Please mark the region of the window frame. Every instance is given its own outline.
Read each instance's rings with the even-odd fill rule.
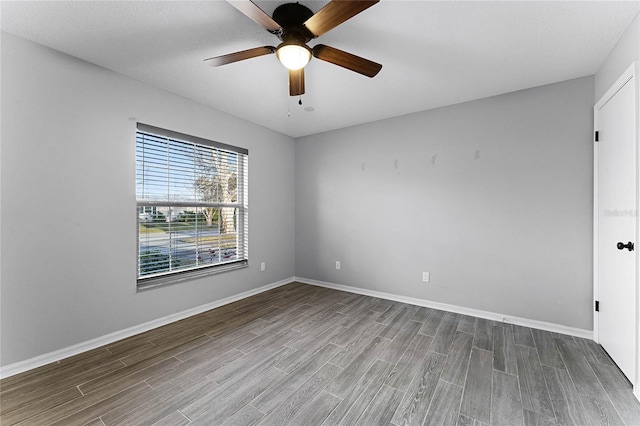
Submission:
[[[136,286],[139,291],[172,284],[216,274],[248,267],[248,149],[238,147],[137,122],[136,131],[136,260]],[[140,274],[141,251],[140,228],[142,222],[139,212],[150,208],[154,210],[159,207],[165,207],[183,209],[214,208],[218,209],[227,208],[233,208],[238,210],[234,217],[234,229],[237,235],[235,251],[237,259],[210,264],[199,264],[196,260],[196,266],[156,273],[145,276]],[[139,166],[138,147],[139,134],[165,139],[169,152],[171,142],[195,145],[194,149],[217,150],[237,155],[238,161],[236,165],[237,193],[235,202],[212,202],[198,201],[195,195],[193,201],[171,201],[172,192],[168,191],[166,200],[156,200],[146,199],[138,193],[139,181],[138,170]],[[167,182],[171,181],[171,171],[167,167]],[[170,246],[173,242],[170,234],[169,239]],[[171,224],[173,219],[169,218],[167,223]],[[171,154],[167,153],[168,162]],[[194,175],[196,170],[194,163]]]

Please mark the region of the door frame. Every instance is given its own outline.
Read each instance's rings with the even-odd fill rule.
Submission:
[[[599,299],[599,213],[599,196],[598,192],[599,174],[599,143],[595,142],[595,133],[598,129],[598,113],[628,81],[633,80],[635,96],[636,124],[636,192],[636,232],[635,239],[636,243],[635,258],[635,309],[636,313],[635,330],[635,377],[631,379],[635,397],[640,401],[640,220],[638,212],[640,211],[640,120],[638,116],[640,112],[640,85],[637,78],[640,74],[640,62],[635,61],[623,73],[594,106],[594,208],[593,212],[594,218],[593,239],[594,243],[593,252],[593,281],[594,333],[594,340],[599,344],[599,314],[595,309],[595,304]]]

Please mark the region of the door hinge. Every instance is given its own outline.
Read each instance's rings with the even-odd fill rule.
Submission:
[[[595,142],[599,142],[599,131],[595,131]]]
[[[599,301],[595,301],[595,311],[598,312],[599,312]]]

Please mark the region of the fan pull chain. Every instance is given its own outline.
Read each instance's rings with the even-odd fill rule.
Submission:
[[[287,117],[291,118],[290,102],[288,105],[287,113]],[[302,106],[303,105],[302,100],[301,94],[299,97],[298,104],[298,105]]]

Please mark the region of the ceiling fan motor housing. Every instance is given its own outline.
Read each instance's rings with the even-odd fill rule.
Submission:
[[[316,37],[302,24],[315,14],[310,9],[298,3],[287,3],[279,6],[273,11],[273,20],[277,22],[283,29],[282,33],[280,37],[282,41],[288,44],[297,42],[304,44]]]

